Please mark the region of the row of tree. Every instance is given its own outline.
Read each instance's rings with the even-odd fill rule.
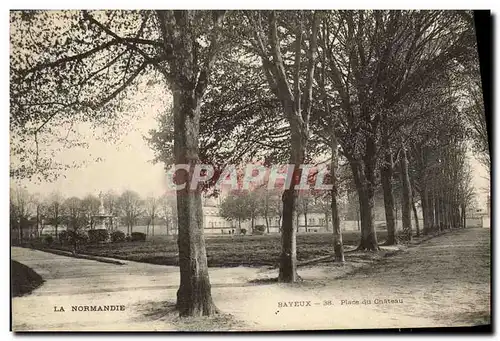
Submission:
[[[60,226],[64,226],[71,230],[78,230],[98,228],[99,218],[100,198],[91,194],[81,198],[75,196],[66,198],[60,192],[54,192],[45,197],[39,194],[31,194],[24,187],[14,186],[11,188],[10,203],[10,222],[13,236],[22,241],[30,238],[42,236],[45,226],[52,226],[57,239]],[[161,223],[166,230],[167,236],[177,229],[176,218],[175,197],[164,195],[158,198],[152,196],[144,199],[137,193],[128,189],[119,195],[111,191],[103,194],[103,204],[106,215],[113,216],[113,224],[127,226],[128,236],[132,233],[139,220],[145,223],[147,227],[147,234],[154,234],[155,224]]]
[[[176,111],[174,96],[174,115],[160,121],[160,129],[152,134],[151,143],[158,152],[159,160],[169,164],[173,154],[176,162],[192,162],[188,156],[195,155],[222,168],[228,163],[262,160],[266,163],[287,163],[295,165],[294,178],[301,178],[300,164],[314,162],[330,153],[330,179],[334,185],[330,195],[336,261],[344,261],[340,225],[338,202],[339,163],[346,163],[350,168],[358,199],[361,222],[360,250],[379,250],[374,221],[374,200],[378,187],[382,186],[388,232],[387,244],[395,244],[398,238],[408,240],[412,237],[411,214],[416,215],[416,202],[420,202],[424,217],[424,230],[464,226],[465,212],[471,200],[470,172],[466,160],[467,145],[472,137],[467,123],[472,109],[483,113],[472,118],[485,122],[484,113],[471,99],[471,74],[476,81],[472,88],[477,96],[479,73],[471,14],[466,12],[412,11],[331,11],[261,12],[242,12],[235,16],[245,27],[234,23],[227,35],[233,42],[221,55],[217,62],[212,82],[203,98],[204,106],[193,108],[200,119],[192,126],[185,120],[180,106]],[[296,281],[296,237],[299,194],[293,185],[283,193],[282,248],[279,279],[285,282]],[[199,130],[199,141],[191,146],[190,141],[177,142],[178,132],[176,124],[182,124],[187,133],[192,129]],[[395,186],[399,186],[403,232],[397,236],[395,225]],[[194,226],[194,222],[186,221],[186,226]],[[187,173],[183,180],[190,181]]]
[[[11,128],[23,142],[31,138],[36,142],[49,123],[76,121],[113,122],[124,120],[123,106],[133,90],[144,91],[155,84],[171,91],[173,103],[150,136],[150,142],[162,163],[191,164],[191,171],[180,170],[175,178],[189,188],[195,164],[211,163],[221,171],[226,164],[260,160],[265,164],[286,163],[295,165],[294,178],[301,178],[300,164],[314,162],[327,154],[333,188],[329,193],[336,261],[343,259],[337,199],[339,163],[346,162],[351,171],[357,194],[361,223],[360,250],[378,250],[373,211],[376,189],[383,188],[389,243],[397,242],[394,219],[394,177],[399,174],[404,239],[411,238],[411,204],[420,199],[424,214],[424,232],[438,226],[454,226],[464,215],[470,191],[464,158],[468,140],[478,141],[479,134],[472,134],[470,121],[484,120],[484,114],[468,114],[473,110],[481,112],[480,96],[470,96],[481,92],[472,15],[463,11],[359,11],[151,11],[13,12],[11,23],[20,38],[11,42]],[[181,281],[177,296],[177,307],[182,315],[210,315],[217,311],[212,301],[203,234],[202,191],[206,190],[206,184],[196,191],[178,192],[177,202],[179,261]],[[282,250],[280,258],[279,280],[287,283],[296,281],[296,233],[298,192],[293,183],[282,195]],[[42,172],[53,164],[41,158],[37,142],[29,154],[24,147],[15,149],[23,158],[11,174],[22,177]],[[476,149],[485,152],[483,144],[475,143]],[[485,129],[486,125],[476,124],[473,129]]]
[[[249,220],[251,223],[251,230],[253,231],[257,217],[264,217],[266,232],[270,233],[271,219],[278,218],[278,224],[281,228],[281,221],[283,213],[282,206],[282,191],[271,191],[261,188],[253,191],[239,191],[231,193],[225,197],[220,206],[220,215],[227,220],[237,222],[236,234],[240,234],[241,227],[241,223]],[[308,222],[308,214],[314,212],[319,212],[325,214],[326,229],[329,227],[328,221],[330,216],[330,211],[323,195],[314,195],[311,193],[303,193],[298,197],[297,208],[297,220],[300,215],[304,215],[306,231]]]

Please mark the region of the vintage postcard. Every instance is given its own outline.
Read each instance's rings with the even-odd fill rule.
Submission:
[[[471,11],[393,10],[11,10],[10,15],[10,153],[11,327],[14,332],[49,331],[266,331],[491,326],[490,152],[477,31],[479,16]]]

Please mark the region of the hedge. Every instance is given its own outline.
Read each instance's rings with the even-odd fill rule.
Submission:
[[[111,240],[111,242],[115,243],[117,242],[121,242],[125,241],[125,233],[121,231],[117,230],[118,231],[113,231],[110,236]]]
[[[130,237],[130,241],[145,241],[146,239],[146,234],[139,232],[132,232]]]
[[[94,243],[106,242],[108,240],[109,234],[107,230],[105,229],[96,229],[92,230],[88,230],[89,242],[93,244]]]

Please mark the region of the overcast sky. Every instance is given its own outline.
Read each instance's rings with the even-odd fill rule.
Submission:
[[[130,188],[143,196],[160,195],[164,190],[163,176],[164,172],[163,165],[151,163],[154,154],[142,137],[156,125],[153,115],[145,115],[135,122],[135,129],[126,134],[119,143],[113,144],[95,140],[89,140],[89,149],[75,149],[66,151],[62,157],[65,162],[78,161],[89,161],[88,165],[63,172],[66,177],[61,177],[53,183],[32,184],[27,187],[31,191],[39,191],[44,194],[55,190],[59,191],[66,196],[83,196],[89,193],[97,195],[100,191],[114,190],[118,193]],[[103,162],[91,162],[98,157],[103,157]]]
[[[35,183],[28,181],[22,181],[18,184],[26,187],[31,192],[39,192],[43,194],[47,194],[53,191],[60,191],[65,197],[76,196],[83,196],[90,193],[97,195],[101,191],[113,190],[119,193],[128,188],[137,192],[142,196],[161,195],[164,191],[164,168],[162,164],[152,164],[154,154],[144,138],[148,134],[149,130],[158,127],[156,117],[165,111],[165,107],[170,105],[170,98],[159,98],[165,94],[165,90],[153,85],[146,90],[136,94],[130,101],[135,104],[130,107],[132,111],[125,114],[127,122],[119,122],[119,139],[115,143],[105,142],[98,137],[106,136],[105,129],[91,127],[88,123],[75,124],[74,127],[80,137],[88,144],[87,148],[73,148],[62,151],[55,157],[66,164],[87,162],[87,164],[78,168],[70,169],[62,173],[56,181],[50,182]],[[94,162],[98,158],[102,158],[102,162]],[[48,147],[41,144],[40,148]],[[65,129],[61,134],[67,134]]]

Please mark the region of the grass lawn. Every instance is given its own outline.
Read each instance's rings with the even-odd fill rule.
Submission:
[[[11,294],[14,297],[22,296],[29,293],[35,289],[43,283],[42,277],[30,268],[18,262],[11,260],[11,286],[12,290]]]
[[[212,267],[228,267],[244,265],[249,266],[276,265],[278,261],[280,252],[280,234],[253,236],[207,236],[206,242],[208,265]],[[89,245],[81,252],[87,254],[149,263],[165,265],[178,265],[178,251],[176,239],[165,236],[156,236],[144,242],[134,242],[112,243],[97,245]],[[297,235],[297,256],[299,261],[303,261],[333,254],[333,239],[331,233],[310,233]],[[355,231],[343,232],[343,240],[345,245],[356,245],[359,241],[359,232]],[[387,231],[377,231],[379,243],[385,241]]]

